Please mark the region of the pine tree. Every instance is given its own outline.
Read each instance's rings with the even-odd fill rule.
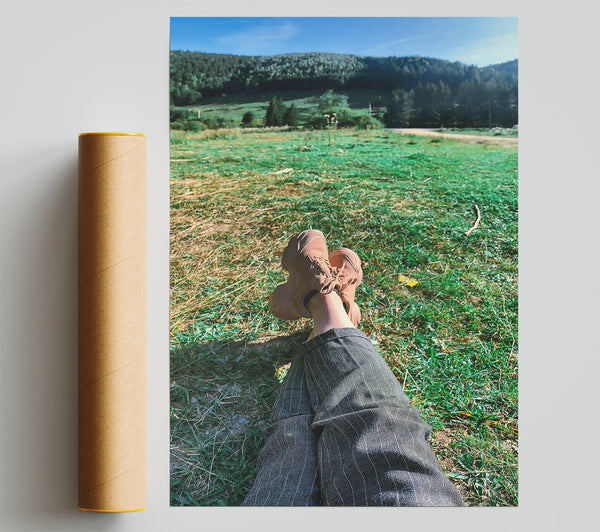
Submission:
[[[266,112],[265,119],[265,126],[269,127],[274,125],[274,121],[275,105],[274,100],[275,102],[275,98],[273,98],[270,102]]]
[[[284,125],[286,125],[294,127],[298,125],[299,121],[299,112],[293,102],[286,110],[283,120]]]
[[[412,90],[405,92],[401,110],[400,114],[401,122],[403,123],[403,127],[410,127],[412,124],[413,118],[415,114],[414,90],[410,89]]]
[[[272,126],[279,126],[283,125],[284,121],[284,116],[286,109],[281,99],[275,96],[270,102],[266,113],[265,120],[265,126],[269,127]]]

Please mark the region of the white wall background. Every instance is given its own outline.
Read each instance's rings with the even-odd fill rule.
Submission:
[[[202,2],[170,1],[3,1],[0,5],[0,194],[1,232],[0,505],[1,531],[68,531],[307,530],[364,530],[393,528],[416,530],[591,530],[598,497],[598,400],[596,392],[599,349],[598,334],[598,165],[599,142],[598,89],[599,9],[593,0],[407,2],[342,0],[283,3],[275,0]],[[521,377],[520,508],[507,509],[311,509],[169,508],[168,248],[169,228],[168,76],[169,16],[520,16],[520,215]],[[77,133],[96,130],[144,131],[148,139],[148,511],[118,515],[77,512],[76,419]]]

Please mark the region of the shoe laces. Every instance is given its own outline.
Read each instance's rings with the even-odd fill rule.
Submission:
[[[332,267],[328,259],[323,257],[318,256],[314,255],[316,256],[311,256],[309,257],[312,263],[318,267],[321,271],[323,273],[331,273],[332,271]]]
[[[339,294],[344,294],[347,287],[357,283],[357,277],[352,277],[351,272],[347,272],[351,275],[346,275],[347,270],[345,261],[338,267],[331,265],[328,258],[318,256],[314,256],[310,258],[314,264],[320,269],[322,273],[328,274],[330,278],[324,285],[321,290],[327,293],[334,289]]]
[[[312,264],[320,273],[325,275],[327,279],[320,288],[321,293],[329,293],[337,287],[341,288],[342,284],[338,274],[341,272],[341,268],[332,267],[328,259],[324,257],[314,255],[309,257]]]
[[[340,282],[342,291],[348,285],[356,284],[358,280],[356,276],[352,276],[352,272],[348,272],[346,275],[346,268],[347,263],[344,261],[340,267],[331,267],[332,273],[335,278]]]

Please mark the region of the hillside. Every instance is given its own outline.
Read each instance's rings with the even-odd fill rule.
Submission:
[[[170,57],[170,88],[171,104],[177,106],[200,105],[217,97],[247,102],[250,95],[261,93],[276,93],[284,97],[290,91],[321,91],[332,90],[344,94],[356,91],[373,91],[385,123],[389,127],[438,127],[442,124],[455,127],[478,127],[496,125],[511,127],[518,122],[518,60],[482,67],[424,57],[364,57],[345,54],[323,53],[299,53],[268,56],[244,56],[182,51],[172,51]]]
[[[172,51],[170,56],[171,94],[175,105],[195,103],[203,97],[247,91],[252,92],[295,89],[305,90],[316,89],[330,89],[339,90],[357,88],[374,88],[388,90],[399,88],[409,90],[422,83],[441,81],[454,91],[465,81],[504,83],[511,85],[517,85],[517,60],[484,68],[436,59],[420,57],[362,57],[346,54],[320,53],[300,53],[269,56],[242,56],[196,52]]]
[[[497,72],[501,72],[511,74],[518,77],[518,60],[517,59],[510,61],[485,67],[485,69],[492,69]]]

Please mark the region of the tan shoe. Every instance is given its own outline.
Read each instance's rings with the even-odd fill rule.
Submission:
[[[306,306],[309,298],[318,293],[328,294],[341,285],[334,275],[328,260],[328,251],[326,241],[323,233],[317,230],[307,230],[291,238],[283,252],[281,262],[283,269],[289,272],[289,277],[286,282],[276,287],[271,295],[269,303],[272,314],[281,319],[292,320],[311,316]]]
[[[333,269],[334,274],[342,286],[337,290],[339,295],[351,321],[357,326],[361,319],[361,311],[357,304],[354,302],[356,289],[362,282],[363,275],[360,258],[353,251],[347,248],[338,248],[329,254],[329,262]]]

